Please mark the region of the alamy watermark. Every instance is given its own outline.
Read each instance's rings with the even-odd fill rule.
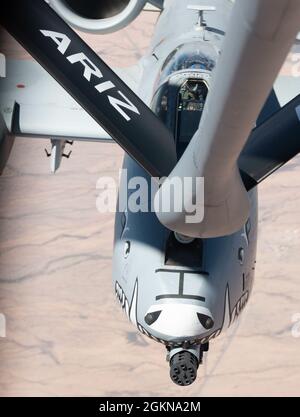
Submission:
[[[300,313],[297,313],[292,316],[292,322],[293,324],[291,332],[293,337],[296,338],[300,338]]]
[[[6,58],[4,54],[2,53],[0,53],[0,78],[5,78],[6,76]],[[5,338],[6,336],[6,319],[5,315],[0,313],[0,338]]]
[[[186,213],[185,219],[186,223],[200,223],[204,217],[204,178],[200,177],[193,178],[191,177],[175,177],[171,179],[167,178],[152,178],[148,180],[145,177],[139,176],[128,178],[128,171],[123,168],[120,172],[120,178],[119,183],[112,177],[102,177],[98,179],[96,187],[100,192],[97,198],[96,203],[97,210],[101,213],[114,213],[115,211],[136,213],[140,212],[145,213],[149,212],[178,213]],[[157,193],[163,183],[163,193]]]
[[[6,319],[5,315],[0,313],[0,338],[5,338],[6,336]]]
[[[0,53],[0,78],[5,78],[6,76],[6,58],[4,54],[2,53]]]

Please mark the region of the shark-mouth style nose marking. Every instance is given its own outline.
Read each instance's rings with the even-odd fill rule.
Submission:
[[[115,287],[115,294],[121,305],[122,309],[124,309],[126,314],[132,323],[136,326],[137,326],[137,307],[138,285],[138,280],[136,279],[132,298],[130,306],[127,298],[122,288],[118,282],[116,280]]]

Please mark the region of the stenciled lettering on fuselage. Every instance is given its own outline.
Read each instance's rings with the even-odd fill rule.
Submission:
[[[115,84],[110,80],[103,80],[103,75],[99,68],[82,52],[80,52],[67,56],[66,53],[71,43],[71,39],[65,34],[49,30],[39,30],[44,36],[53,40],[57,46],[57,51],[66,57],[67,61],[72,64],[79,63],[82,65],[83,70],[82,77],[90,83],[94,80],[100,81],[93,86],[101,94],[105,93],[110,104],[128,123],[132,119],[125,110],[133,112],[140,115],[138,108],[130,101],[122,91],[117,90],[118,98],[107,93],[107,92],[116,88]]]

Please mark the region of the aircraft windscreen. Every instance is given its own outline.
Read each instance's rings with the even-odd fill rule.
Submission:
[[[173,73],[181,70],[192,69],[190,70],[196,69],[210,71],[212,71],[215,66],[217,58],[217,53],[210,47],[206,47],[204,43],[197,42],[190,43],[178,46],[175,50],[170,53],[165,62],[162,68],[162,78],[167,77]]]
[[[205,80],[197,78],[187,78],[184,73],[181,77],[175,80],[171,76],[169,80],[162,84],[154,96],[151,108],[163,123],[167,126],[174,136],[178,157],[181,157],[191,139],[199,126],[208,93],[208,85]],[[194,75],[191,72],[191,77]]]
[[[210,73],[214,69],[217,59],[217,52],[212,48],[207,46],[202,42],[191,42],[180,46],[171,53],[166,60],[160,75],[160,82],[162,81],[153,98],[152,105],[152,109],[173,134],[176,145],[177,153],[179,159],[199,126],[208,93],[208,83],[205,74]]]
[[[181,144],[185,149],[184,145],[188,144],[194,134],[198,128],[204,107],[208,91],[207,85],[202,80],[188,80],[181,87],[178,98],[177,111],[176,137],[178,146],[181,148]]]

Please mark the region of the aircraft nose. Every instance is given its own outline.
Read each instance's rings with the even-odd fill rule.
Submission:
[[[158,337],[164,336],[177,338],[180,337],[193,337],[200,336],[210,330],[214,327],[214,321],[211,312],[205,307],[201,307],[197,305],[173,303],[168,303],[164,304],[152,305],[148,310],[144,318],[144,320],[151,333],[157,333]]]

